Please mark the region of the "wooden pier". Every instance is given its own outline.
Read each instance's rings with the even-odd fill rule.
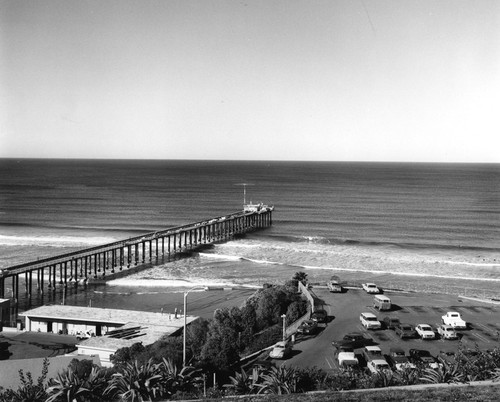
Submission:
[[[126,270],[142,264],[156,264],[187,251],[196,249],[200,246],[229,240],[236,235],[272,226],[272,215],[273,207],[265,206],[260,210],[238,212],[228,215],[154,232],[104,245],[98,246],[39,260],[25,263],[0,270],[0,299],[10,298],[14,304],[18,301],[20,292],[19,285],[20,276],[24,275],[24,289],[27,298],[31,298],[34,290],[42,294],[49,291],[55,292],[57,287],[75,286],[97,280],[104,280],[117,272]],[[5,285],[12,280],[12,291],[10,295],[5,295]]]

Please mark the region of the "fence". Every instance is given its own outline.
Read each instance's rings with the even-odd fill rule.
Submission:
[[[313,296],[310,293],[306,286],[303,285],[302,282],[298,281],[298,288],[304,297],[305,296],[309,303],[307,313],[305,314],[290,325],[286,327],[285,332],[286,337],[289,337],[297,332],[298,327],[305,321],[309,319],[312,311],[314,311],[315,304]]]

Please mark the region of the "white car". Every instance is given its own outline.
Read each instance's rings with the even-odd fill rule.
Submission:
[[[435,333],[431,326],[427,324],[418,324],[415,328],[416,331],[419,336],[423,339],[435,339]]]
[[[341,346],[338,351],[338,355],[337,357],[340,368],[346,368],[356,366],[359,364],[359,361],[357,357],[356,357],[353,349],[349,347]]]
[[[451,325],[447,325],[443,324],[438,327],[437,331],[441,338],[444,339],[458,339],[458,335],[457,333]]]
[[[364,283],[363,282],[362,287],[367,293],[372,294],[378,294],[380,291],[378,287],[373,283]]]
[[[376,359],[367,363],[367,367],[370,372],[374,374],[375,374],[382,371],[391,371],[390,367],[386,360],[384,359]]]
[[[280,341],[275,344],[269,355],[271,358],[278,359],[284,359],[290,355],[291,353],[292,347],[290,343],[286,341]]]
[[[367,312],[362,312],[360,316],[360,321],[363,326],[367,329],[381,329],[382,325],[381,323],[373,313]]]
[[[90,330],[86,330],[88,331],[78,331],[76,334],[77,340],[84,340],[89,339],[94,336],[93,332]]]

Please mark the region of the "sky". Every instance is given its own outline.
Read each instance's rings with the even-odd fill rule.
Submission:
[[[282,0],[245,1],[201,0],[0,0],[0,157],[276,160],[451,162],[477,162],[500,163],[500,112],[500,0]]]

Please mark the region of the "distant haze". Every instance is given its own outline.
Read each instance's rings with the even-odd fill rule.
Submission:
[[[219,0],[42,0],[0,0],[0,157],[213,159],[479,162],[500,162],[497,141],[500,131],[500,2],[495,0],[302,0],[223,1]]]

